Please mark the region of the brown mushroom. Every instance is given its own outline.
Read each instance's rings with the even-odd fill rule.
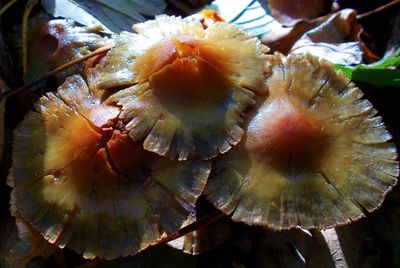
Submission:
[[[100,257],[109,259],[134,254],[154,243],[163,235],[173,233],[182,225],[203,189],[210,170],[210,163],[201,161],[175,162],[146,151],[125,134],[118,129],[120,108],[103,104],[91,94],[84,80],[79,76],[72,76],[54,93],[48,93],[35,105],[37,112],[30,112],[16,130],[13,154],[13,165],[9,178],[9,185],[13,187],[12,196],[12,212],[18,215],[50,242],[62,248],[66,246],[79,252],[86,258]]]
[[[4,259],[7,264],[4,267],[26,267],[33,258],[40,256],[44,258],[47,258],[53,254],[57,248],[53,245],[49,243],[35,230],[30,226],[24,222],[24,220],[17,215],[13,215],[15,218],[10,217],[2,221],[0,225],[3,232],[0,236],[0,240],[1,244],[0,249],[0,264],[3,266],[2,262]]]
[[[35,19],[32,31],[29,37],[28,66],[27,72],[23,78],[27,81],[32,81],[47,72],[74,59],[79,58],[106,44],[109,40],[100,36],[96,30],[85,27],[78,27],[74,21],[62,19],[51,20],[45,23],[41,20],[39,24]],[[57,73],[55,77],[61,84],[68,76],[82,72],[84,64],[80,63],[73,66],[64,71]]]
[[[103,90],[112,94],[114,89],[121,90],[109,98],[108,103],[115,103],[122,106],[121,118],[130,136],[136,141],[144,139],[144,149],[174,159],[185,160],[191,157],[199,157],[203,159],[209,159],[227,151],[241,140],[243,133],[241,126],[243,112],[254,103],[254,92],[265,93],[264,79],[265,57],[266,47],[262,45],[259,40],[250,36],[236,26],[218,22],[204,29],[200,21],[192,17],[182,19],[177,17],[159,16],[154,20],[132,26],[138,34],[122,33],[116,40],[116,47],[110,51],[103,61],[89,72],[89,85],[94,90]]]
[[[270,57],[271,75],[267,81],[270,96],[263,99],[247,120],[247,131],[242,143],[225,155],[216,160],[211,177],[205,191],[208,199],[218,208],[231,215],[233,219],[249,224],[266,226],[276,229],[288,229],[295,226],[307,228],[324,228],[348,223],[379,207],[388,191],[396,184],[399,171],[396,149],[393,143],[389,142],[391,136],[369,101],[361,99],[363,93],[340,73],[335,70],[332,64],[310,55],[290,55],[286,59],[278,55]]]

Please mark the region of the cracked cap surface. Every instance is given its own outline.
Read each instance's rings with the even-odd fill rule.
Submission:
[[[72,76],[54,93],[49,93],[36,104],[36,111],[30,112],[16,130],[13,157],[13,165],[9,178],[9,185],[13,187],[11,206],[14,215],[19,215],[48,241],[62,248],[66,246],[82,253],[85,258],[101,257],[109,259],[135,254],[158,240],[164,234],[175,232],[182,225],[203,189],[210,170],[210,163],[201,161],[188,161],[181,163],[162,158],[143,149],[141,144],[133,142],[131,138],[116,128],[115,121],[121,110],[117,107],[105,105],[92,95],[81,76]]]

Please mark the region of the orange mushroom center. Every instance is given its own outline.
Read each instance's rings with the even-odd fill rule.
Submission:
[[[324,150],[327,136],[324,130],[323,124],[318,120],[318,118],[300,105],[296,105],[292,103],[287,99],[276,99],[261,108],[248,127],[246,148],[252,153],[267,157],[275,162],[285,162],[290,158],[297,158],[298,162],[307,162],[314,161],[315,155]]]
[[[143,164],[146,160],[149,153],[145,152],[141,145],[135,142],[127,135],[115,129],[115,125],[119,112],[119,108],[110,106],[98,106],[90,109],[87,113],[88,117],[85,118],[80,115],[71,116],[66,120],[62,129],[57,130],[58,134],[49,136],[47,147],[46,169],[51,170],[53,174],[63,174],[76,179],[76,183],[90,183],[91,179],[95,180],[102,183],[115,183],[116,174],[123,175],[128,178],[133,171],[137,177],[137,167]]]
[[[214,46],[203,40],[199,40],[186,36],[176,36],[165,40],[154,46],[136,60],[135,68],[139,82],[149,81],[151,87],[160,98],[170,101],[178,101],[183,99],[196,100],[196,101],[203,100],[211,94],[219,94],[226,86],[227,82],[224,76],[228,70],[223,66],[228,56],[226,52],[222,49]]]

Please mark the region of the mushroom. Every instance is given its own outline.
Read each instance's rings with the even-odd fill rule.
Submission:
[[[3,259],[8,264],[3,267],[26,267],[32,259],[39,256],[47,258],[53,254],[57,248],[53,245],[47,242],[39,233],[26,223],[17,215],[12,215],[16,218],[9,217],[1,222],[1,226],[3,233],[0,237],[1,244],[0,249],[0,262],[1,264]]]
[[[399,167],[395,145],[389,141],[391,137],[377,113],[369,101],[362,99],[362,92],[351,83],[342,73],[335,71],[334,66],[326,61],[307,54],[303,55],[292,54],[285,59],[278,54],[269,58],[271,73],[267,81],[270,96],[259,100],[259,104],[246,119],[247,130],[242,142],[228,153],[216,159],[205,193],[208,199],[216,206],[234,219],[252,225],[259,225],[277,229],[288,229],[298,225],[304,228],[325,228],[349,223],[376,209],[383,201],[385,195],[396,184],[399,173]]]
[[[37,111],[30,111],[24,120],[16,129],[13,153],[13,164],[8,181],[13,188],[11,202],[12,213],[19,216],[27,224],[42,235],[45,239],[61,248],[68,247],[80,253],[86,258],[100,257],[110,259],[134,254],[156,242],[163,236],[175,232],[187,218],[197,199],[203,190],[210,170],[210,163],[202,161],[175,162],[143,150],[142,145],[133,141],[129,136],[119,129],[120,123],[118,119],[121,108],[104,104],[91,93],[82,77],[77,75],[68,78],[64,84],[59,87],[56,93],[48,93],[39,100],[35,107]]]
[[[33,25],[32,33],[29,36],[29,42],[28,65],[27,72],[23,78],[27,81],[33,81],[44,73],[70,61],[81,57],[89,53],[106,44],[109,39],[99,36],[99,30],[91,28],[77,26],[77,23],[71,20],[59,19],[43,22],[43,19],[38,22],[34,19],[37,25]],[[57,73],[55,77],[61,84],[68,76],[82,72],[84,64],[80,63],[75,65],[64,71]]]
[[[217,22],[204,29],[200,20],[190,17],[183,19],[177,17],[159,16],[154,20],[134,25],[135,34],[124,32],[115,38],[116,44],[103,61],[88,73],[89,85],[92,90],[102,90],[112,96],[106,102],[122,106],[121,118],[130,137],[136,141],[144,139],[143,147],[147,150],[172,159],[185,160],[189,158],[209,159],[226,152],[241,139],[243,132],[241,126],[243,113],[254,104],[254,93],[265,94],[264,71],[267,48],[257,39],[253,38],[238,27],[227,23]]]

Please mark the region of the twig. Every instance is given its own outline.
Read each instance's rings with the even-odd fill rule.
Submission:
[[[38,0],[29,0],[25,7],[23,14],[22,27],[22,61],[23,73],[25,74],[27,69],[28,63],[28,45],[27,41],[28,35],[28,24],[29,16],[33,8],[38,2]]]
[[[153,247],[161,244],[165,244],[169,242],[185,235],[192,232],[201,227],[209,224],[223,217],[225,215],[224,214],[217,210],[214,211],[204,216],[198,220],[178,230],[177,232],[158,241],[154,244],[149,247]]]
[[[107,44],[109,45],[105,45],[98,49],[80,58],[71,61],[52,70],[46,73],[42,76],[31,82],[13,91],[7,93],[2,96],[5,98],[9,98],[22,92],[30,88],[36,84],[48,78],[49,77],[54,75],[61,71],[62,71],[74,65],[90,58],[97,55],[107,51],[114,47],[114,44]]]
[[[396,5],[400,3],[400,0],[395,0],[375,9],[359,15],[357,15],[356,19],[358,20],[362,20],[366,18],[379,12],[383,11]]]
[[[15,4],[18,0],[12,0],[10,1],[4,6],[0,9],[0,16],[6,12],[11,6]]]

